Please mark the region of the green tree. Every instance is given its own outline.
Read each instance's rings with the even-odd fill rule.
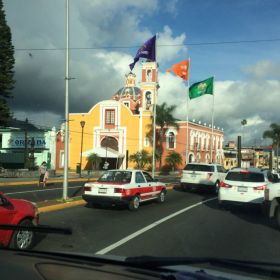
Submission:
[[[14,62],[15,64],[14,55],[14,48],[12,44],[12,38],[10,28],[7,24],[6,17],[3,5],[3,1],[0,0],[0,125],[5,125],[11,116],[10,110],[7,101],[7,99],[12,97],[12,90],[14,86],[15,82],[14,78]]]
[[[263,138],[268,138],[272,139],[272,144],[276,151],[277,163],[277,172],[279,171],[278,164],[278,153],[280,141],[280,125],[276,124],[277,123],[274,123],[270,124],[270,130],[268,130],[264,131],[263,136]]]
[[[102,159],[98,156],[99,155],[95,153],[91,153],[87,158],[88,161],[90,166],[90,170],[96,170],[98,165],[100,164],[101,160]]]
[[[147,164],[151,163],[152,159],[151,155],[145,150],[141,150],[140,152],[136,152],[135,154],[130,155],[129,160],[132,162],[136,163],[136,168],[139,169],[144,169]]]
[[[174,151],[170,152],[169,151],[168,157],[167,155],[165,162],[166,160],[166,163],[172,167],[172,171],[174,171],[177,167],[178,165],[182,164],[183,158],[182,160],[182,156],[178,153]]]
[[[159,128],[159,130],[156,134],[156,152],[158,156],[160,170],[162,166],[162,164],[163,144],[165,136],[165,133],[169,126],[170,127],[174,127],[178,131],[179,127],[177,123],[178,119],[174,118],[173,114],[175,109],[176,109],[176,105],[167,106],[165,102],[160,105],[156,105],[156,124]],[[151,124],[150,126],[150,130],[147,136],[148,136],[152,144],[153,131],[153,128]]]

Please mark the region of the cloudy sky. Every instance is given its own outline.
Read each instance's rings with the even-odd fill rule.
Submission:
[[[132,62],[139,46],[150,37],[159,33],[157,60],[159,64],[159,103],[165,102],[177,105],[176,118],[186,119],[186,85],[180,79],[165,71],[173,64],[188,57],[191,59],[190,84],[215,75],[215,126],[224,128],[226,140],[236,140],[237,135],[241,135],[241,119],[247,119],[248,125],[244,128],[245,140],[248,144],[261,144],[262,133],[272,121],[280,123],[279,109],[280,105],[280,1],[274,0],[195,0],[141,0],[137,1],[125,0],[70,0],[70,76],[74,78],[70,83],[70,112],[86,112],[97,102],[111,97],[124,83],[124,75],[129,72],[128,64]],[[16,85],[13,99],[10,103],[16,117],[23,120],[27,117],[37,125],[57,126],[62,122],[64,113],[65,35],[65,0],[3,0],[8,23],[11,28],[16,59],[15,70]],[[190,101],[190,119],[207,123],[211,123],[212,97],[208,95]],[[139,76],[140,65],[136,65],[135,72]]]

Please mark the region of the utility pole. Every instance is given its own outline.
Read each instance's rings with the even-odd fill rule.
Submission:
[[[63,199],[66,200],[68,196],[67,191],[68,193],[68,163],[69,141],[69,84],[69,32],[69,0],[66,0],[66,44],[65,65],[65,128],[64,149],[64,169],[63,190]]]
[[[24,133],[24,168],[27,168],[27,159],[28,155],[27,144],[28,141],[27,130],[28,119],[26,118],[25,122]]]

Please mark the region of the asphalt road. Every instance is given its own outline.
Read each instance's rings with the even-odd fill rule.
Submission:
[[[39,187],[35,184],[25,185],[20,185],[20,183],[15,186],[0,186],[0,191],[12,198],[19,198],[24,199],[35,202],[39,202],[44,201],[58,199],[62,198],[63,188],[63,182],[55,183],[51,183],[49,182],[45,188]],[[70,198],[76,196],[82,195],[83,184],[84,186],[85,181],[76,181],[74,182],[68,182],[68,197]],[[158,176],[157,178],[162,181],[168,183],[174,183],[179,182],[179,177],[163,176]]]
[[[58,183],[50,183],[44,188],[33,184],[29,185],[7,186],[0,186],[0,192],[4,193],[8,196],[12,198],[17,198],[24,199],[35,202],[39,202],[49,200],[59,199],[62,198],[63,189],[61,181]],[[78,196],[82,194],[82,189],[85,182],[68,182],[68,197]]]
[[[227,210],[218,209],[217,199],[209,193],[187,193],[177,189],[168,192],[167,201],[162,204],[151,202],[143,204],[137,212],[131,212],[125,208],[116,208],[94,209],[81,206],[41,215],[41,223],[59,227],[71,227],[74,235],[64,236],[55,234],[41,235],[35,250],[49,250],[79,252],[91,254],[98,252],[112,255],[133,256],[145,255],[166,256],[216,257],[242,259],[242,260],[275,261],[280,262],[280,231],[255,208],[231,208]]]

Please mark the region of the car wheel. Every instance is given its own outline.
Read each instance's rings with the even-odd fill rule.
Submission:
[[[275,217],[276,223],[279,229],[280,227],[280,209],[279,205],[278,205],[275,211]]]
[[[166,192],[163,190],[162,192],[161,190],[159,197],[157,198],[157,202],[162,203],[165,201]]]
[[[190,188],[185,184],[181,184],[181,189],[186,192],[189,192],[190,190]]]
[[[35,240],[35,234],[33,231],[23,230],[18,230],[13,233],[13,234],[10,245],[11,248],[22,250],[26,250],[30,249],[34,246]],[[32,222],[32,221],[25,219],[27,220],[24,220],[18,225],[32,227],[34,226]]]
[[[220,186],[220,182],[218,181],[216,181],[215,185],[213,187],[213,193],[217,195],[218,195]]]
[[[140,198],[138,195],[136,196],[131,200],[129,204],[129,208],[131,211],[135,211],[139,208],[140,204]]]

